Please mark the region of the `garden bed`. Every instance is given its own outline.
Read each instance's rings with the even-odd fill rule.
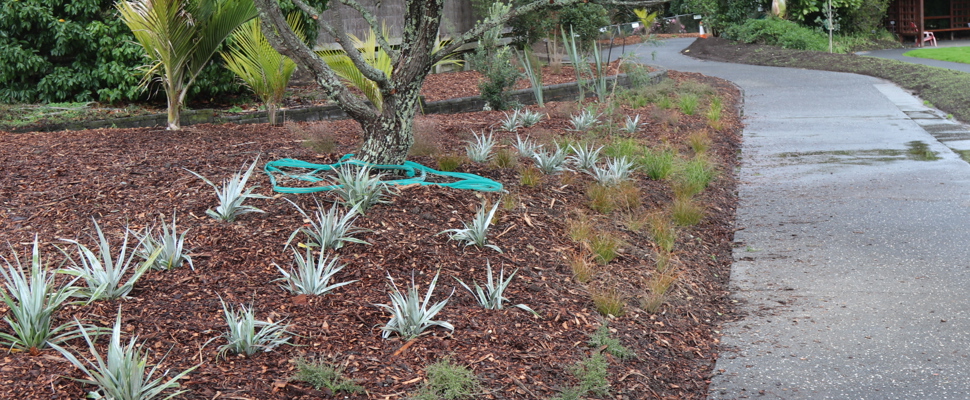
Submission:
[[[717,166],[718,176],[695,200],[707,210],[700,224],[679,228],[672,257],[676,280],[659,311],[647,312],[640,301],[651,293],[646,284],[656,273],[658,246],[643,223],[651,214],[668,211],[674,195],[670,179],[654,180],[636,171],[631,202],[607,214],[591,210],[588,192],[592,180],[588,174],[573,172],[539,176],[536,185],[523,185],[523,174],[533,162],[517,156],[504,165],[461,162],[458,171],[478,174],[503,184],[508,193],[482,193],[429,186],[403,188],[356,220],[367,232],[356,235],[371,245],[349,243],[337,251],[346,268],[335,277],[340,281],[358,280],[323,297],[291,294],[274,282],[293,262],[292,251],[283,247],[292,232],[306,223],[285,197],[308,211],[316,208],[313,196],[273,194],[265,174],[253,175],[256,192],[273,197],[248,202],[267,212],[248,214],[224,224],[205,215],[217,203],[211,188],[188,172],[193,170],[218,182],[258,156],[261,163],[285,157],[330,164],[359,145],[359,129],[352,120],[284,125],[195,125],[176,132],[147,128],[0,135],[0,237],[21,254],[37,234],[47,261],[56,267],[64,257],[54,246],[68,247],[60,238],[77,239],[91,247],[94,217],[117,248],[126,227],[137,231],[177,213],[179,231],[185,230],[195,267],[149,272],[137,284],[129,299],[69,305],[56,314],[57,325],[76,319],[110,327],[120,309],[126,339],[136,334],[160,370],[180,371],[200,365],[181,382],[187,399],[308,399],[313,398],[398,399],[413,395],[426,383],[428,366],[445,358],[474,372],[481,382],[472,399],[548,399],[581,384],[572,367],[603,352],[607,365],[608,395],[587,394],[594,399],[705,398],[717,351],[717,330],[729,311],[727,293],[737,182],[734,174],[740,142],[739,93],[733,85],[719,79],[670,71],[669,101],[689,93],[701,93],[698,109],[690,116],[645,91],[636,95],[652,100],[636,106],[620,102],[588,104],[614,121],[584,135],[570,130],[569,118],[587,106],[569,102],[551,103],[539,110],[549,116],[535,126],[517,132],[546,144],[584,139],[604,145],[613,151],[671,148],[691,159],[702,153]],[[48,348],[35,355],[17,351],[3,355],[0,378],[9,399],[79,398],[96,387],[80,384],[81,372]],[[437,272],[441,275],[434,301],[452,298],[436,319],[451,322],[454,332],[434,327],[415,340],[381,339],[381,328],[391,315],[374,304],[388,304],[388,275],[404,286],[412,275],[423,291]],[[417,140],[411,160],[434,167],[448,155],[462,154],[472,132],[489,131],[504,117],[500,111],[421,116],[415,123]],[[217,354],[226,330],[220,299],[231,305],[252,305],[259,319],[288,323],[292,344],[249,357]],[[510,306],[503,310],[484,310],[455,280],[484,282],[487,264],[517,273],[504,297],[538,311],[539,317]],[[294,379],[298,357],[321,359],[344,368],[343,375],[362,387],[365,392],[335,394]],[[591,246],[568,235],[583,220],[599,235],[622,239],[618,257],[604,264],[593,263],[590,280],[577,279],[574,268]],[[470,221],[483,201],[502,204],[488,240],[503,251],[464,245],[438,233]],[[608,320],[608,333],[637,355],[621,359],[589,339]],[[619,317],[602,317],[591,297],[616,292],[624,310]],[[645,125],[632,135],[617,132],[625,116],[640,115]],[[715,123],[704,115],[712,98],[708,88],[722,101],[724,111]],[[502,148],[510,149],[517,133],[494,131]],[[65,346],[87,356],[84,341],[75,339]],[[703,148],[702,131],[707,133],[709,150]],[[334,195],[317,196],[327,205]]]

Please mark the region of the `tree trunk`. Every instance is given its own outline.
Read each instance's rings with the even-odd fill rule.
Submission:
[[[167,98],[167,117],[168,123],[167,130],[171,130],[176,131],[181,129],[180,122],[180,106],[177,93],[172,93],[166,92]]]
[[[268,121],[269,124],[274,126],[277,125],[277,111],[278,107],[277,104],[271,101],[267,101],[269,102],[265,102]]]
[[[355,156],[358,160],[378,164],[399,165],[404,162],[414,141],[413,134],[413,123],[418,105],[420,82],[416,82],[402,88],[395,94],[385,98],[383,112],[373,119],[367,120],[358,120],[364,132],[363,142],[359,151]]]

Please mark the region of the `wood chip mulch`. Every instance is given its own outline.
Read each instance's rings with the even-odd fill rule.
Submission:
[[[628,214],[643,215],[667,208],[672,198],[670,183],[635,174],[641,205],[606,215],[589,210],[585,189],[592,181],[588,174],[571,172],[543,177],[536,187],[521,186],[519,168],[533,163],[528,158],[517,159],[518,168],[464,162],[459,169],[501,182],[509,193],[482,193],[429,186],[403,189],[356,220],[368,245],[350,243],[336,252],[346,267],[334,279],[358,281],[322,297],[291,294],[279,286],[277,266],[290,268],[293,252],[283,247],[292,232],[306,223],[286,198],[307,210],[315,210],[314,195],[277,195],[262,172],[252,177],[256,192],[273,198],[248,201],[266,212],[248,214],[231,223],[217,222],[204,213],[217,202],[211,188],[187,171],[195,171],[218,183],[258,156],[260,164],[285,157],[329,164],[359,144],[360,130],[352,120],[286,125],[196,125],[177,132],[145,128],[21,134],[0,133],[0,238],[22,257],[36,234],[51,267],[59,265],[69,247],[62,239],[77,239],[92,247],[93,217],[118,248],[125,228],[137,231],[177,214],[179,231],[186,231],[195,267],[150,272],[140,280],[128,299],[69,305],[56,313],[55,324],[73,323],[74,319],[110,327],[120,308],[126,339],[137,336],[151,362],[170,374],[200,365],[181,382],[185,399],[400,399],[412,394],[425,382],[427,366],[446,357],[471,369],[481,381],[479,399],[547,399],[578,383],[569,368],[600,349],[587,345],[590,335],[608,319],[612,335],[637,354],[627,361],[609,356],[609,396],[588,398],[633,399],[704,398],[717,354],[717,329],[730,312],[727,289],[736,202],[736,155],[740,144],[739,93],[733,85],[713,78],[670,71],[675,81],[700,81],[715,87],[724,102],[723,129],[711,130],[702,112],[691,116],[649,105],[639,109],[620,109],[613,117],[640,114],[647,124],[634,136],[646,145],[669,145],[688,155],[687,135],[706,129],[714,139],[709,154],[719,164],[719,177],[698,198],[708,211],[701,224],[680,229],[674,259],[680,273],[667,301],[655,315],[642,310],[638,299],[647,293],[643,282],[653,273],[654,246],[645,230],[632,231],[623,223]],[[97,388],[74,381],[83,375],[52,349],[32,354],[14,351],[0,355],[0,382],[6,399],[76,399]],[[435,327],[415,340],[381,339],[381,328],[390,314],[374,305],[388,303],[388,275],[403,286],[413,277],[423,291],[438,272],[441,276],[433,301],[451,299],[437,318],[454,324],[454,332]],[[220,299],[231,305],[253,305],[260,320],[285,321],[293,335],[292,344],[250,357],[217,354],[225,327]],[[460,154],[471,133],[494,127],[503,115],[500,111],[422,116],[415,123],[419,150],[411,159],[434,168],[437,154]],[[602,231],[618,234],[625,240],[619,258],[598,267],[589,284],[575,281],[567,261],[585,247],[569,239],[566,226],[582,212]],[[455,280],[485,282],[485,264],[518,273],[505,295],[512,304],[523,303],[539,312],[540,317],[510,306],[500,311],[483,310]],[[290,379],[295,373],[294,359],[302,356],[329,359],[367,391],[358,394],[332,393]],[[483,202],[504,202],[488,239],[503,252],[463,245],[439,233],[470,220]],[[575,102],[548,103],[543,122],[517,132],[548,144],[570,136],[568,117],[580,108]],[[612,319],[599,315],[589,293],[611,287],[621,291],[626,314]],[[508,149],[517,134],[495,130],[496,140]],[[84,340],[74,339],[66,345],[87,356]],[[471,79],[455,75],[450,84],[475,87]],[[316,195],[327,207],[333,194]],[[9,310],[0,304],[0,314],[10,316]],[[106,338],[97,341],[103,353]]]

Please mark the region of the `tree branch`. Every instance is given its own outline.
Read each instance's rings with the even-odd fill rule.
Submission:
[[[386,40],[382,33],[383,26],[378,26],[376,19],[372,13],[355,0],[338,0],[343,4],[357,11],[376,34],[377,42],[386,53],[391,56],[391,59],[396,63],[400,55]]]
[[[335,24],[336,39],[347,55],[364,77],[376,83],[379,88],[386,88],[390,86],[389,78],[383,71],[379,71],[370,64],[366,62],[358,49],[353,44],[343,25],[342,20]],[[331,10],[337,14],[338,19],[340,19],[339,11],[335,7]],[[383,33],[375,31],[375,37],[382,37]]]
[[[357,120],[376,118],[378,110],[350,92],[333,70],[310,48],[298,37],[294,34],[285,20],[276,0],[254,0],[262,21],[261,29],[271,46],[282,54],[291,58],[299,65],[309,70],[315,77],[330,99],[335,100],[340,108]],[[316,12],[310,12],[311,15],[319,17]],[[305,4],[300,8],[308,11],[304,7],[310,8]],[[295,0],[298,4],[302,2]]]

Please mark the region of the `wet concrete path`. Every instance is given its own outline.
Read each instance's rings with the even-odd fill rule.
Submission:
[[[970,197],[970,166],[949,147],[970,149],[970,138],[963,126],[948,121],[890,82],[860,75],[699,61],[678,54],[694,39],[672,39],[657,47],[644,45],[637,50],[641,60],[675,70],[697,72],[730,80],[744,90],[746,123],[740,177],[737,243],[731,281],[732,293],[745,317],[724,327],[721,353],[709,394],[712,399],[758,398],[777,399],[959,399],[970,397]]]

